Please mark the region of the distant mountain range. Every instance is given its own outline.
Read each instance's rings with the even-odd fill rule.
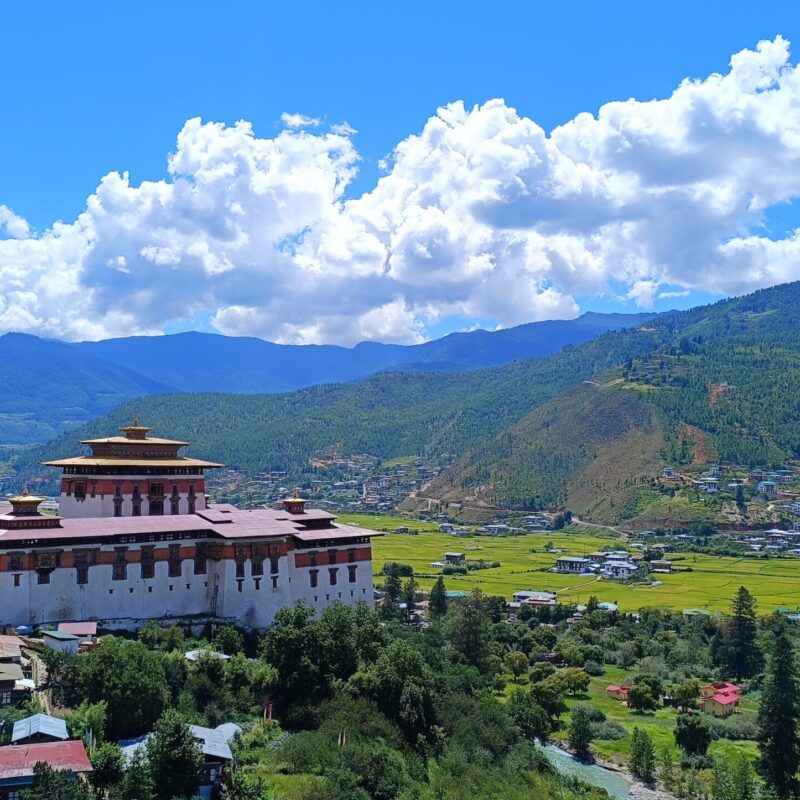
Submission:
[[[284,469],[300,482],[313,476],[307,458],[317,450],[337,446],[342,453],[367,452],[385,459],[413,455],[457,454],[457,459],[425,492],[426,497],[474,506],[528,509],[564,503],[583,516],[601,521],[691,519],[697,508],[685,508],[654,481],[665,464],[690,466],[716,459],[747,465],[779,466],[799,456],[800,441],[800,283],[793,283],[707,306],[664,316],[543,356],[487,368],[462,371],[385,371],[358,382],[322,385],[276,395],[159,394],[126,402],[111,413],[20,456],[14,465],[20,478],[41,473],[39,461],[76,452],[79,439],[109,433],[136,414],[161,434],[194,442],[192,452],[252,473],[267,469]]]
[[[287,392],[314,385],[354,381],[385,370],[432,371],[471,370],[526,358],[547,356],[566,346],[579,344],[607,331],[640,325],[652,319],[654,314],[609,314],[587,313],[574,320],[537,322],[492,332],[480,330],[453,334],[420,345],[406,346],[366,342],[353,347],[280,345],[254,338],[232,337],[202,333],[187,333],[154,337],[133,337],[72,344],[13,333],[0,337],[0,358],[9,376],[0,398],[0,445],[42,443],[99,415],[133,397],[169,392],[211,392],[262,393]]]

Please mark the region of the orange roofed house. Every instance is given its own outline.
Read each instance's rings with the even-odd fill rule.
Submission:
[[[136,420],[119,436],[86,441],[92,453],[47,463],[63,469],[58,517],[44,514],[38,509],[42,499],[24,492],[11,500],[11,511],[0,516],[0,624],[22,625],[100,620],[105,628],[137,628],[146,619],[214,618],[250,627],[267,627],[279,609],[303,599],[317,614],[333,602],[373,604],[371,537],[381,534],[336,522],[333,514],[306,507],[306,500],[296,496],[285,499],[280,509],[263,508],[244,510],[228,505],[207,502],[202,472],[219,464],[179,455],[184,442],[148,437],[149,430]]]
[[[628,698],[628,694],[630,687],[627,685],[609,685],[606,690],[608,696],[614,699],[627,702]]]
[[[727,682],[717,682],[701,687],[701,692],[700,706],[703,711],[716,717],[726,717],[732,715],[740,705],[742,688]]]

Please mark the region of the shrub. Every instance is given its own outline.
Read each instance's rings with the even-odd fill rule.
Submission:
[[[620,723],[615,720],[609,720],[607,719],[602,722],[593,724],[593,730],[594,738],[604,740],[614,741],[623,739],[627,734],[627,729]]]
[[[711,718],[709,721],[711,736],[712,739],[724,739],[736,741],[741,740],[756,740],[758,736],[758,726],[755,718],[741,714],[737,714],[724,719]]]
[[[591,676],[599,676],[603,674],[604,670],[603,665],[593,660],[587,660],[584,664],[583,668],[585,672]]]

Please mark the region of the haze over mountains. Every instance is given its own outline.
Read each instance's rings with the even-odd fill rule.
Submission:
[[[389,369],[420,371],[466,370],[507,363],[517,359],[547,356],[565,346],[582,343],[606,331],[639,325],[653,318],[654,314],[601,314],[589,312],[576,319],[539,322],[492,332],[481,330],[453,334],[420,345],[406,346],[364,342],[354,347],[281,345],[254,338],[228,337],[204,333],[186,333],[155,337],[132,337],[93,342],[67,343],[21,334],[0,336],[0,360],[15,374],[0,397],[0,445],[41,443],[108,411],[130,398],[166,392],[212,392],[265,393],[293,391],[312,385],[353,381]]]

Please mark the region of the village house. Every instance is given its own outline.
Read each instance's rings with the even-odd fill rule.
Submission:
[[[14,722],[11,740],[12,744],[35,743],[58,741],[65,741],[69,739],[66,723],[63,719],[56,718],[45,714],[39,713]]]
[[[514,593],[513,598],[513,602],[509,605],[513,608],[525,605],[534,607],[555,606],[557,602],[557,592],[522,590]]]
[[[775,497],[777,494],[777,486],[775,482],[771,480],[760,480],[757,485],[757,491],[766,497]]]
[[[230,741],[242,730],[232,723],[224,723],[213,729],[190,724],[188,728],[202,750],[204,761],[204,772],[198,792],[199,800],[210,800],[214,797],[226,769],[233,761],[233,754],[230,747]],[[125,762],[130,762],[136,752],[147,745],[150,734],[119,742]]]
[[[741,699],[741,688],[728,682],[717,682],[701,687],[700,694],[701,694],[700,705],[702,711],[716,717],[727,717],[735,713],[739,706]]]
[[[564,556],[558,558],[553,571],[564,573],[580,574],[588,570],[591,563],[590,559],[581,557]]]
[[[33,743],[0,747],[0,800],[20,800],[23,791],[30,788],[33,783],[34,769],[37,763],[45,763],[55,770],[66,773],[73,780],[93,770],[87,755],[83,742],[71,740],[67,741]]]
[[[444,555],[444,564],[450,566],[466,566],[466,557],[464,553],[456,552],[446,552]]]
[[[672,562],[665,560],[651,560],[650,565],[651,571],[655,573],[672,573]]]
[[[627,703],[630,686],[626,685],[609,685],[606,690],[607,695],[611,698]]]

